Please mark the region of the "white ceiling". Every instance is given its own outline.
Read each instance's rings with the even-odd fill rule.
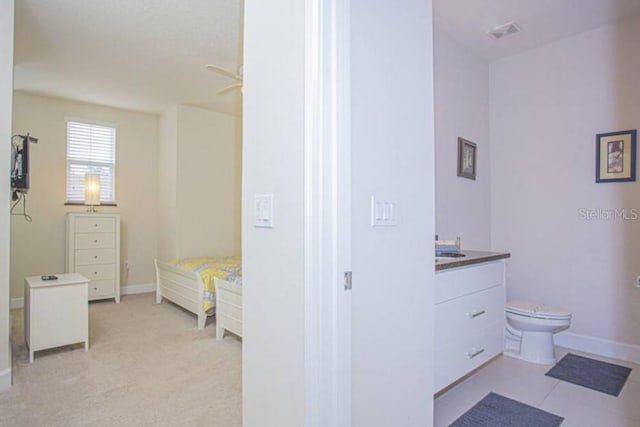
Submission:
[[[238,114],[241,98],[239,91],[217,96],[218,90],[232,83],[230,79],[205,69],[205,64],[214,63],[233,70],[240,63],[242,44],[242,0],[16,0],[15,89],[123,108],[158,113],[175,104],[187,104]],[[490,61],[526,50],[625,18],[640,16],[640,0],[434,0],[434,24],[480,57]],[[514,20],[524,29],[523,33],[497,41],[485,34],[493,27]]]
[[[238,91],[216,96],[218,90],[231,84],[233,80],[205,69],[205,64],[212,63],[235,70],[241,57],[242,0],[16,0],[15,73],[15,89],[129,109],[159,113],[174,104],[194,105],[230,113],[236,113],[240,96]]]
[[[640,16],[640,0],[434,0],[434,24],[459,43],[482,58],[489,61],[508,56],[608,24],[614,23],[622,19]],[[524,31],[507,38],[496,40],[488,36],[487,32],[497,26],[515,20]]]

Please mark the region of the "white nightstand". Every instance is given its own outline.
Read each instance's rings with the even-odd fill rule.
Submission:
[[[24,289],[24,326],[25,340],[29,350],[29,362],[33,364],[35,351],[83,342],[87,351],[89,346],[88,335],[88,278],[76,273],[57,274],[58,280],[43,281],[40,276],[33,276],[25,278]]]

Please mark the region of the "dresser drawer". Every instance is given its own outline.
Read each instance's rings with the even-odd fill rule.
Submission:
[[[116,222],[115,218],[110,218],[98,217],[94,218],[88,217],[81,217],[76,219],[75,224],[75,233],[114,233],[116,228]]]
[[[480,366],[501,353],[504,345],[504,331],[503,324],[495,324],[476,332],[471,336],[463,340],[455,340],[448,345],[440,348],[436,347],[435,359],[434,363],[435,371],[435,392],[439,391]]]
[[[491,288],[435,305],[435,327],[436,347],[445,346],[453,340],[464,340],[473,336],[490,325],[504,322],[505,314],[504,309],[505,299],[503,286],[499,285]]]
[[[115,249],[84,249],[82,250],[77,250],[75,253],[75,260],[76,266],[86,265],[107,264],[115,264]]]
[[[436,304],[455,298],[503,284],[504,280],[504,262],[498,261],[481,265],[443,271],[436,274],[435,283],[435,292],[434,296]]]
[[[76,272],[86,277],[92,281],[106,280],[115,279],[115,264],[109,264],[107,265],[94,265],[76,266]]]
[[[111,233],[77,233],[75,236],[75,245],[76,249],[101,249],[114,248],[115,244],[115,234]]]
[[[114,296],[115,292],[115,280],[92,280],[89,284],[88,289],[88,293],[89,299],[94,299],[107,297]]]

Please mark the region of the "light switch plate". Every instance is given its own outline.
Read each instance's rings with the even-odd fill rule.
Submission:
[[[398,225],[397,212],[397,203],[388,201],[382,201],[372,196],[371,199],[371,227],[395,227]]]
[[[254,196],[254,227],[273,228],[273,194],[258,194]]]

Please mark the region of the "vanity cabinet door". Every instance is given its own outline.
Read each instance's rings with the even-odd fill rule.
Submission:
[[[436,275],[436,296],[435,317],[435,390],[439,391],[485,363],[503,351],[504,343],[505,294],[504,281],[504,262],[498,262],[443,272]]]

